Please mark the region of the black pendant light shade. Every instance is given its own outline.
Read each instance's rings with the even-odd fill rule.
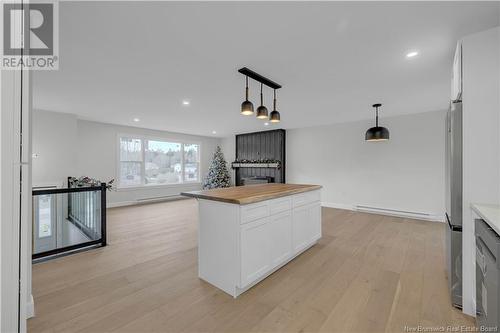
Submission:
[[[274,95],[273,110],[270,114],[269,118],[270,122],[275,123],[280,122],[280,114],[276,109],[276,89],[274,89]]]
[[[262,90],[263,88],[263,84],[261,83],[260,101],[260,105],[257,109],[256,113],[256,117],[259,119],[267,119],[268,117],[268,112],[267,108],[263,105],[263,94]]]
[[[385,141],[389,140],[389,132],[387,128],[383,127],[375,126],[377,127],[373,127],[368,130],[367,131],[365,135],[365,140],[368,141]]]
[[[268,111],[266,107],[262,105],[257,108],[256,117],[259,119],[267,119],[268,117]]]
[[[277,111],[272,111],[269,118],[270,122],[275,123],[281,122],[280,121],[280,113]]]
[[[366,141],[385,141],[389,140],[389,131],[388,129],[384,127],[378,126],[378,109],[382,104],[378,103],[373,105],[373,106],[376,110],[376,126],[371,128],[366,131],[365,138]]]
[[[246,92],[245,97],[246,95],[246,100],[242,103],[241,108],[241,114],[246,115],[253,115],[254,113],[254,107],[252,103],[248,100],[249,91],[248,84],[248,76],[246,76]]]

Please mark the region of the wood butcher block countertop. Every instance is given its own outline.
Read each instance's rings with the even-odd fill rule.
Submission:
[[[217,201],[235,204],[244,205],[286,196],[320,189],[322,186],[318,185],[296,184],[268,183],[270,184],[262,184],[241,186],[217,189],[197,191],[185,192],[181,193],[181,195],[201,199]]]

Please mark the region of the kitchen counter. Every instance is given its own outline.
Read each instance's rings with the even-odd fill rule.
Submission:
[[[182,195],[197,198],[199,214],[198,223],[198,277],[210,283],[235,298],[317,243],[321,236],[321,220],[320,185],[278,184],[272,183],[182,193]]]
[[[500,235],[500,205],[484,204],[471,204],[472,210],[490,226],[496,233]]]
[[[201,199],[217,201],[242,205],[254,203],[286,196],[311,191],[318,190],[322,187],[319,185],[293,184],[270,183],[268,184],[262,184],[242,186],[207,190],[186,192],[181,193],[181,195]]]
[[[463,229],[462,233],[463,241],[462,251],[463,255],[462,277],[463,285],[463,312],[474,317],[476,313],[476,240],[475,219],[483,219],[497,234],[500,234],[500,205],[472,203],[469,207],[471,214],[466,216],[470,217],[463,220]]]

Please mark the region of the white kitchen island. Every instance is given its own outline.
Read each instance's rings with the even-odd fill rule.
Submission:
[[[198,198],[199,202],[198,259],[199,277],[234,297],[238,296],[315,244],[321,237],[321,226],[320,185],[279,184],[261,184],[182,193],[182,195]]]

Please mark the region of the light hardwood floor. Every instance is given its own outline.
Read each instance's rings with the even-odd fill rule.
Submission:
[[[28,321],[29,332],[304,332],[404,332],[405,327],[462,325],[473,326],[475,321],[450,306],[444,263],[444,224],[323,208],[323,236],[319,243],[247,292],[235,299],[197,278],[197,202],[191,199],[173,202],[112,209],[108,211],[108,247],[33,265],[33,288],[36,316]]]

